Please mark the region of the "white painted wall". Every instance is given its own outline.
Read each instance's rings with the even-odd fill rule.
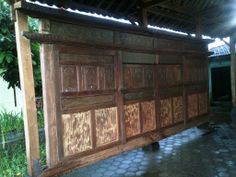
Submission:
[[[15,108],[14,97],[14,93],[12,88],[8,89],[8,83],[5,81],[0,76],[0,111],[4,109],[8,110],[6,111],[11,111],[18,112],[18,113],[22,111],[22,94],[20,89],[18,88],[16,88],[16,95],[17,105]]]

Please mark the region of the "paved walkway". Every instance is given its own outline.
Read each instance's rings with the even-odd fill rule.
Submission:
[[[160,141],[160,150],[156,152],[147,152],[142,150],[141,148],[121,154],[121,155],[110,158],[80,169],[72,171],[72,172],[63,176],[64,177],[134,177],[138,176],[147,177],[236,177],[236,134],[230,123],[224,121],[216,124],[213,120],[210,131],[202,130],[204,129],[193,128],[180,133]],[[228,114],[223,114],[227,117]]]

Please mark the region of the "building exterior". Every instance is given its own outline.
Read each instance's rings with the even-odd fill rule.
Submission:
[[[14,97],[14,90],[12,88],[8,89],[8,83],[5,81],[0,76],[0,112],[4,110],[8,111],[9,112],[13,111],[14,112],[21,112],[22,110],[22,94],[20,89],[18,88],[15,89],[16,93]]]
[[[209,50],[214,53],[209,57],[209,90],[210,98],[211,102],[218,101],[231,101],[232,99],[231,87],[230,66],[230,53],[229,46],[225,45],[221,45],[210,49]]]

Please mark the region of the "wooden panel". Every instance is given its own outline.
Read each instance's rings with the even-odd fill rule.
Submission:
[[[138,64],[155,64],[156,62],[156,55],[151,54],[141,53],[126,52],[122,52],[122,57],[123,63]]]
[[[153,76],[154,70],[153,66],[149,65],[139,65],[125,64],[124,67],[124,87],[127,89],[133,89],[142,88],[153,87],[154,83],[154,79]]]
[[[110,64],[114,63],[113,58],[112,56],[101,55],[83,54],[75,53],[63,52],[61,53],[60,54],[60,63],[63,64],[77,64],[75,65],[82,64],[97,64],[99,61],[99,64]]]
[[[140,112],[139,103],[137,103],[135,104],[125,105],[124,108],[124,113],[126,128],[126,135],[127,137],[131,137],[137,135],[141,133],[140,116]]]
[[[154,96],[154,91],[150,89],[151,90],[145,91],[147,90],[140,92],[132,92],[124,94],[125,101],[132,100],[148,99],[153,98]]]
[[[63,23],[63,25],[57,22],[51,21],[51,32],[52,34],[63,35],[72,37],[76,37],[79,41],[84,42],[96,43],[103,44],[112,44],[113,42],[113,32],[108,30],[103,29],[99,29],[90,27],[85,27],[76,25],[68,24]]]
[[[62,67],[61,68],[61,72],[62,78],[61,76],[62,82],[62,91],[65,92],[74,92],[78,91],[77,80],[77,71],[75,66],[64,66]]]
[[[153,66],[146,66],[145,69],[144,73],[145,72],[144,78],[145,86],[146,87],[153,87],[154,85],[154,80],[153,76],[154,72]]]
[[[179,97],[173,97],[173,111],[174,121],[175,123],[183,121],[183,115],[184,117],[183,112],[183,97],[181,96],[177,96]]]
[[[148,49],[152,49],[153,47],[153,38],[148,37],[144,36],[136,35],[134,34],[120,33],[120,45],[123,46],[138,48],[144,49],[142,48]]]
[[[118,141],[118,125],[117,108],[115,107],[111,107],[113,108],[107,108],[95,110],[95,114],[96,132],[96,145],[97,147],[112,143],[113,142]]]
[[[173,49],[181,50],[183,48],[182,43],[181,41],[177,41],[165,39],[155,39],[154,42],[154,48],[159,49],[166,49],[166,48],[174,50]]]
[[[185,60],[185,74],[184,72],[185,78],[185,83],[207,82],[208,78],[208,71],[206,63],[199,58],[200,59],[189,60],[191,59]]]
[[[98,88],[98,67],[94,66],[83,66],[85,67],[81,67],[81,72],[82,77],[81,90],[86,91],[97,90]]]
[[[199,115],[206,114],[208,111],[208,96],[207,92],[203,92],[205,93],[200,93],[198,94],[199,106]]]
[[[63,114],[62,116],[63,138],[64,156],[73,155],[77,153],[83,152],[87,150],[92,149],[92,142],[91,115],[91,111],[86,111],[88,112],[84,112],[72,114]]]
[[[158,77],[160,86],[166,86],[177,85],[182,83],[182,72],[181,65],[159,65],[158,68]]]
[[[154,130],[156,127],[156,116],[155,105],[155,101],[153,100],[154,101],[150,101],[142,102],[141,105],[142,114],[141,112],[142,118],[143,132],[146,132]]]
[[[171,125],[173,121],[172,120],[172,99],[170,98],[166,98],[168,99],[162,99],[160,102],[160,115],[161,123],[161,127],[165,127]]]
[[[105,90],[114,89],[115,87],[114,74],[114,70],[113,66],[103,66],[99,67],[99,89],[101,90]]]
[[[188,107],[188,118],[192,118],[198,116],[198,94],[190,94],[192,95],[188,95],[187,101]]]
[[[62,106],[62,110],[68,110],[82,107],[95,104],[112,103],[114,103],[114,99],[115,99],[113,95],[95,95],[97,96],[77,97],[63,98],[61,104]]]

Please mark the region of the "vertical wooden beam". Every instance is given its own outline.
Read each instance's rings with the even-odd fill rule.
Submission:
[[[236,60],[235,47],[236,41],[234,37],[232,35],[230,38],[230,51],[231,67],[231,82],[232,98],[232,102],[234,107],[236,107]]]
[[[44,112],[45,129],[46,147],[47,166],[50,167],[58,163],[59,159],[59,154],[61,151],[59,148],[58,130],[57,121],[57,120],[59,116],[58,109],[59,111],[58,105],[60,105],[59,103],[57,90],[60,90],[56,87],[58,87],[55,82],[57,80],[55,63],[56,63],[54,54],[54,50],[53,45],[49,44],[41,44],[40,47],[40,54],[41,70],[43,90]],[[46,34],[50,32],[50,21],[42,19],[40,21],[40,32]]]
[[[201,40],[202,36],[202,21],[200,20],[202,20],[200,16],[198,16],[196,20],[196,38],[200,38]]]
[[[141,14],[142,12],[142,16],[141,19],[142,17],[141,22],[142,27],[147,28],[148,24],[147,8],[146,10],[146,8],[142,8]]]
[[[34,81],[33,76],[32,59],[31,54],[30,41],[20,34],[24,31],[28,31],[28,20],[26,15],[16,10],[15,12],[16,18],[15,27],[16,37],[17,49],[18,61],[20,77],[21,87],[23,98],[23,106],[24,124],[25,136],[26,148],[28,168],[28,174],[31,176],[38,176],[40,172],[40,168],[39,161],[40,157],[39,138],[37,120],[37,115],[35,98]]]

